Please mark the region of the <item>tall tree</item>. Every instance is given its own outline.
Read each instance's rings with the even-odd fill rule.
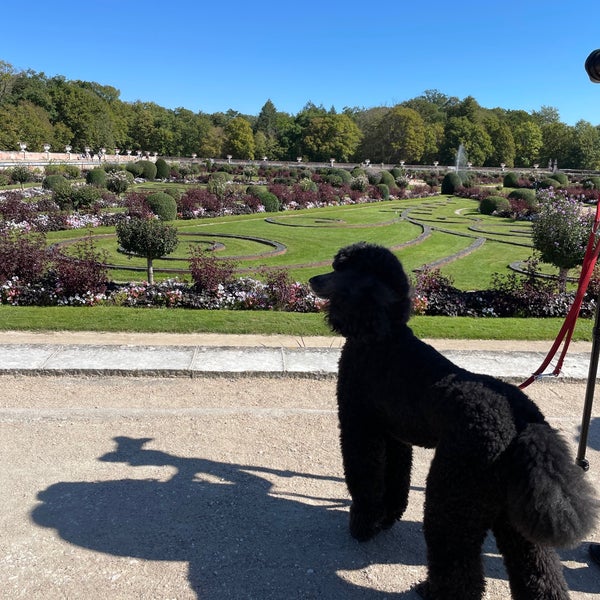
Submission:
[[[326,161],[332,158],[346,163],[354,154],[360,141],[361,135],[358,127],[350,117],[344,113],[338,114],[325,114],[311,117],[303,132],[302,147],[311,160],[318,161]]]
[[[410,163],[416,163],[420,161],[425,148],[425,125],[422,118],[418,112],[413,109],[398,105],[391,109],[379,123],[377,133],[382,142],[385,153],[381,160],[386,163],[396,163],[403,161]]]
[[[515,145],[515,165],[521,167],[530,167],[539,161],[539,155],[543,144],[542,131],[538,124],[532,120],[523,120],[512,126],[512,132]]]
[[[224,152],[231,155],[235,158],[240,159],[254,159],[255,151],[255,147],[254,138],[251,125],[244,117],[235,117],[226,124],[225,129],[225,135]]]
[[[596,170],[600,169],[600,130],[587,121],[581,120],[574,125],[574,154],[571,161],[580,168],[585,169]]]
[[[446,124],[444,134],[444,142],[440,152],[442,161],[448,164],[454,164],[460,144],[463,146],[467,154],[468,160],[477,166],[483,165],[493,151],[491,140],[489,135],[482,125],[476,123],[472,123],[467,117],[451,117]]]
[[[542,133],[543,145],[540,154],[543,163],[556,160],[559,167],[573,167],[573,160],[575,137],[573,128],[561,122],[553,122],[547,124],[542,127]]]

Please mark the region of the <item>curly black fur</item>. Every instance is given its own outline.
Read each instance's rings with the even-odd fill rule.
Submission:
[[[350,532],[358,541],[367,540],[400,519],[407,505],[413,445],[436,448],[427,482],[424,523],[428,554],[428,580],[418,591],[427,598],[438,600],[480,600],[485,589],[480,550],[488,529],[493,532],[506,564],[513,598],[520,600],[566,600],[569,596],[554,546],[573,545],[592,529],[599,506],[583,471],[573,461],[566,443],[544,418],[535,404],[513,385],[459,368],[430,346],[416,338],[408,326],[411,302],[409,281],[399,261],[388,249],[374,244],[360,243],[341,249],[333,260],[333,272],[311,278],[310,285],[316,294],[328,300],[328,322],[333,329],[347,338],[339,364],[338,401],[342,452],[346,481],[351,497]]]

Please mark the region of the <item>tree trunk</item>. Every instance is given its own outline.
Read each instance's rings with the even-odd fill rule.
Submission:
[[[153,259],[151,258],[147,258],[147,269],[148,283],[152,286],[154,282],[153,271]]]
[[[564,268],[565,267],[560,267],[559,269],[558,284],[559,293],[563,293],[566,292],[567,282],[568,269]]]

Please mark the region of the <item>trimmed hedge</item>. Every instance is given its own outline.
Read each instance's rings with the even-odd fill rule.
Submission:
[[[107,180],[107,175],[104,169],[98,167],[91,170],[87,172],[86,177],[86,183],[100,188],[106,188]]]
[[[446,194],[451,195],[455,193],[458,188],[462,187],[463,183],[459,175],[454,172],[450,172],[445,175],[441,185],[441,194]],[[393,169],[392,172],[393,175]]]
[[[488,196],[480,201],[479,209],[482,214],[489,215],[495,213],[499,214],[507,212],[510,210],[510,204],[509,200],[505,197],[501,196]]]
[[[519,188],[519,177],[517,173],[513,172],[507,172],[503,179],[503,186],[510,188]]]
[[[158,192],[149,195],[146,200],[148,205],[152,212],[158,216],[161,221],[171,221],[176,219],[177,215],[177,205],[175,199],[170,195],[163,192]]]
[[[155,163],[156,169],[156,178],[161,179],[165,179],[169,178],[170,174],[170,168],[167,162],[162,158],[158,158]]]

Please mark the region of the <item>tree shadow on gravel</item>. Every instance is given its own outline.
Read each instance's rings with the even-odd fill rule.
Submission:
[[[131,466],[169,466],[177,470],[169,481],[130,479],[90,482],[58,482],[38,494],[39,505],[32,511],[32,519],[38,525],[55,529],[64,540],[81,547],[113,555],[160,561],[185,561],[189,563],[189,584],[198,597],[214,600],[252,598],[263,600],[287,598],[418,599],[414,591],[391,593],[352,584],[342,573],[363,569],[374,564],[392,565],[394,570],[424,564],[425,552],[420,523],[402,522],[370,543],[359,544],[350,537],[347,527],[347,499],[305,495],[304,490],[318,490],[320,484],[342,483],[341,479],[256,466],[225,463],[199,458],[189,458],[144,448],[151,438],[116,437],[117,449],[100,457],[100,461],[126,463]]]

